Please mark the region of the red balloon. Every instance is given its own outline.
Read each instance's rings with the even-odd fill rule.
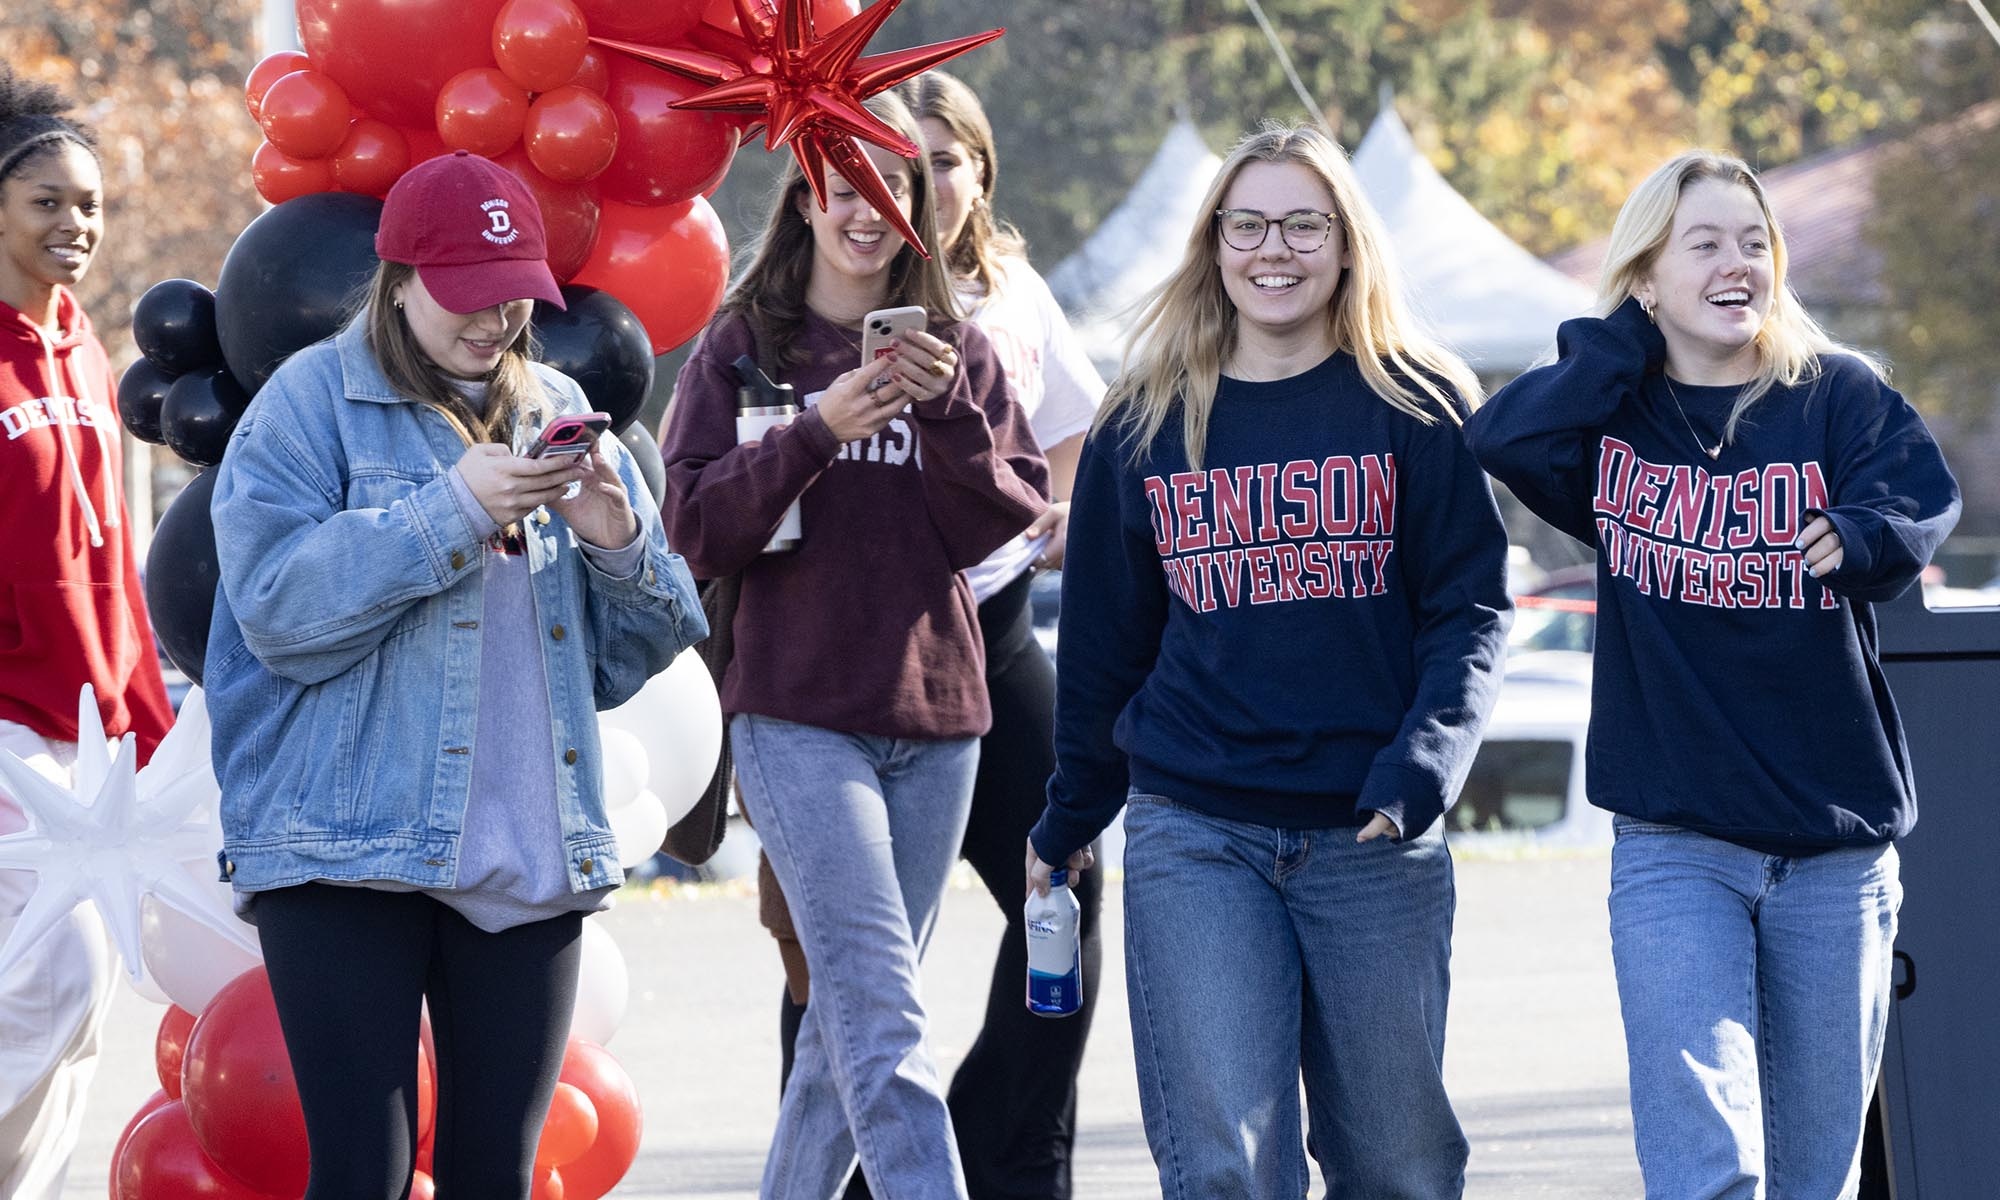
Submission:
[[[452,151],[437,134],[434,124],[429,121],[419,127],[402,127],[398,129],[404,138],[408,148],[408,162],[410,167]]]
[[[409,148],[403,134],[392,126],[375,119],[365,118],[353,122],[346,137],[334,153],[331,166],[333,180],[338,190],[382,197],[410,165]]]
[[[571,1084],[558,1082],[538,1142],[535,1158],[537,1166],[560,1167],[581,1157],[597,1137],[599,1121],[594,1104],[581,1089]]]
[[[584,88],[568,84],[536,98],[531,105],[524,125],[523,140],[528,157],[543,174],[561,182],[582,182],[599,176],[610,164],[618,146],[618,124],[605,100]]]
[[[603,97],[608,93],[609,84],[608,52],[595,45],[591,45],[586,50],[575,73],[569,82]]]
[[[595,1200],[608,1194],[625,1175],[638,1155],[642,1129],[642,1116],[636,1087],[616,1059],[600,1045],[574,1038],[569,1044],[559,1081],[578,1088],[589,1097],[598,1115],[598,1134],[583,1155],[560,1167],[569,1200]]]
[[[494,21],[505,0],[298,0],[296,8],[305,49],[319,68],[329,74],[374,116],[400,126],[429,125],[433,120],[437,94],[447,80],[469,68],[491,66],[491,35]]]
[[[674,111],[670,105],[707,89],[704,85],[621,53],[609,57],[609,88],[606,98],[618,123],[618,154],[600,178],[604,197],[632,204],[671,205],[701,194],[727,171],[742,123],[734,114]]]
[[[183,1065],[184,1096],[188,1117],[202,1150],[233,1177],[253,1189],[296,1197],[304,1191],[310,1169],[304,1119],[265,969],[262,965],[244,972],[220,990],[194,1024]]]
[[[816,33],[823,35],[859,13],[860,7],[858,0],[812,0],[811,7]],[[705,0],[702,18],[706,23],[732,33],[741,32],[735,14],[733,0]],[[775,14],[775,4],[771,8]]]
[[[260,144],[253,156],[251,170],[253,184],[260,195],[273,206],[303,195],[334,190],[331,160],[324,159],[300,160],[290,157],[268,142]]]
[[[196,1138],[185,1101],[168,1101],[140,1117],[128,1129],[112,1162],[112,1195],[119,1200],[273,1200],[269,1195],[247,1187],[224,1171],[205,1153]],[[295,1197],[303,1192],[303,1179],[299,1188],[287,1193]]]
[[[164,1090],[157,1090],[145,1100],[127,1123],[114,1145],[109,1161],[111,1172],[110,1186],[111,1200],[138,1200],[138,1197],[129,1197],[118,1189],[117,1165],[134,1131],[146,1117],[175,1099]],[[178,1078],[174,1085],[178,1091]]]
[[[182,1093],[181,1070],[188,1038],[196,1017],[177,1005],[170,1005],[164,1014],[156,1035],[155,1050],[156,1072],[166,1095],[171,1099],[179,1099]]]
[[[417,1129],[420,1142],[433,1137],[435,1129],[436,1095],[435,1072],[430,1051],[420,1038],[418,1049],[418,1100]]]
[[[245,104],[253,120],[259,120],[262,100],[272,84],[287,74],[312,68],[313,64],[306,54],[296,51],[287,50],[273,53],[263,58],[252,68],[245,82]]]
[[[435,1200],[436,1192],[435,1184],[431,1176],[420,1170],[413,1173],[412,1185],[408,1194],[408,1200]]]
[[[454,149],[462,149],[491,158],[507,151],[519,140],[528,108],[528,95],[497,68],[485,67],[465,70],[448,81],[436,97],[436,128],[445,144]]]
[[[703,18],[703,0],[577,0],[587,18],[593,35],[660,45],[678,42]]]
[[[516,149],[495,159],[522,180],[536,196],[543,216],[549,249],[547,261],[551,271],[560,282],[568,282],[582,267],[596,246],[600,221],[601,203],[594,185],[565,183],[549,179],[535,168],[524,150]]]
[[[345,91],[326,73],[310,69],[293,72],[275,81],[262,97],[259,122],[267,140],[290,157],[301,159],[321,158],[333,153],[345,136],[352,109]]]
[[[507,0],[492,29],[492,58],[509,78],[529,92],[547,92],[566,84],[574,75],[590,42],[583,14],[571,0]]]

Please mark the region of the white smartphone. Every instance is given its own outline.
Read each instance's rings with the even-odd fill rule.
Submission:
[[[920,306],[907,306],[870,311],[863,319],[862,334],[862,366],[869,366],[889,353],[890,343],[900,336],[914,330],[924,329],[927,324],[926,311]]]

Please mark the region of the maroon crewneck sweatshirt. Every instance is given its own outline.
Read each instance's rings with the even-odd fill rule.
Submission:
[[[839,444],[813,405],[820,390],[860,361],[859,335],[811,314],[798,334],[810,357],[778,381],[792,384],[805,411],[756,443],[737,445],[735,358],[755,352],[747,322],[727,314],[713,322],[679,376],[663,447],[667,475],[661,513],[669,543],[704,580],[742,571],[741,599],[733,628],[736,648],[721,689],[721,707],[854,733],[917,738],[978,737],[991,724],[975,603],[959,572],[1007,541],[1043,511],[1048,496],[1047,466],[986,337],[970,323],[956,326],[960,367],[945,395],[909,407],[873,438]],[[760,553],[794,500],[801,502],[802,543],[790,552]]]

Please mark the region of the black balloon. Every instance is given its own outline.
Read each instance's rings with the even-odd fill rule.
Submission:
[[[217,472],[210,468],[197,474],[170,504],[155,529],[147,557],[144,590],[156,640],[170,661],[198,686],[202,681],[205,655],[219,572],[209,506]]]
[[[161,429],[165,443],[187,462],[209,467],[220,462],[234,426],[250,399],[226,368],[213,368],[178,377],[168,389],[162,408]]]
[[[623,433],[635,420],[653,384],[655,367],[649,338],[643,325],[627,306],[610,294],[591,287],[572,285],[561,288],[567,310],[539,301],[535,304],[534,328],[541,345],[541,360],[579,382],[594,409],[612,415],[614,432]]]
[[[217,330],[215,295],[197,281],[176,278],[159,282],[147,290],[134,307],[132,327],[134,340],[142,354],[166,371],[176,375],[225,365]]]
[[[665,478],[664,464],[661,453],[652,434],[643,424],[633,423],[619,435],[619,440],[634,457],[638,470],[650,493],[653,504],[657,507],[662,500]]]
[[[121,419],[125,427],[136,439],[153,444],[163,444],[164,438],[161,427],[163,402],[176,376],[151,360],[141,357],[128,367],[118,384],[117,399]]]
[[[375,270],[374,237],[383,203],[373,198],[345,193],[317,193],[292,199],[259,215],[237,238],[223,262],[216,299],[218,332],[227,365],[248,394],[254,394],[287,356],[339,331]]]

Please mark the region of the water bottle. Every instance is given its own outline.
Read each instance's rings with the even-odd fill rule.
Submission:
[[[740,381],[737,393],[738,410],[736,428],[739,444],[759,440],[772,429],[788,424],[799,412],[792,385],[774,383],[759,369],[750,355],[742,355],[733,364]],[[762,553],[775,553],[792,550],[800,543],[802,533],[799,501],[793,501]]]
[[[1028,967],[1026,1003],[1029,1011],[1039,1016],[1060,1017],[1076,1013],[1081,1005],[1081,983],[1079,905],[1068,885],[1068,871],[1060,868],[1052,872],[1047,896],[1028,895],[1025,910]]]

